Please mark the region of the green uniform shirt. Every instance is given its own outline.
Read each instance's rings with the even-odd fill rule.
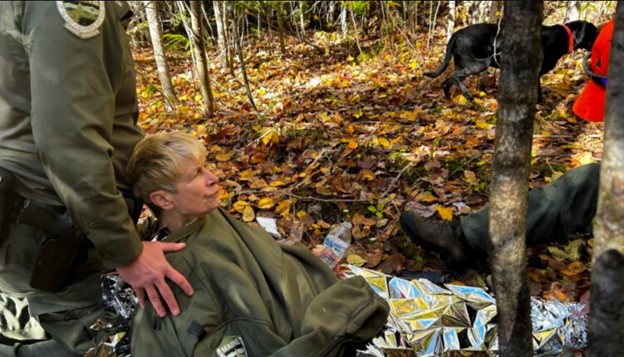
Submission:
[[[15,190],[23,196],[47,204],[67,207],[75,224],[89,237],[106,267],[117,267],[138,258],[142,247],[120,191],[129,187],[124,176],[125,166],[132,149],[143,134],[137,125],[138,109],[132,56],[122,20],[128,20],[131,13],[126,2],[116,1],[84,2],[93,4],[79,5],[53,1],[15,1],[0,3],[0,165],[14,173],[16,180]]]
[[[304,246],[298,243],[293,245],[279,244],[265,231],[245,224],[221,210],[216,210],[171,234],[163,241],[187,242],[184,250],[167,254],[168,262],[189,280],[194,289],[194,296],[188,297],[177,287],[172,288],[182,311],[179,316],[159,318],[150,305],[138,310],[133,322],[131,344],[133,357],[198,356],[294,356],[318,357],[341,356],[355,343],[374,337],[386,323],[389,310],[388,304],[360,277],[338,281],[331,270]]]

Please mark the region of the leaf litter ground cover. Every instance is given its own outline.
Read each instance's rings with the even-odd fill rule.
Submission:
[[[466,83],[477,98],[469,103],[456,90],[450,102],[445,100],[438,81],[427,78],[421,74],[436,67],[446,46],[440,44],[425,48],[425,34],[413,41],[414,46],[404,45],[402,37],[359,43],[367,56],[349,52],[349,47],[321,34],[312,39],[326,50],[323,54],[304,44],[291,42],[284,58],[262,41],[247,45],[245,58],[253,96],[259,111],[255,112],[249,102],[239,70],[233,75],[217,67],[215,58],[211,58],[210,73],[217,109],[210,119],[203,115],[199,87],[192,79],[192,64],[185,53],[170,53],[168,59],[175,89],[182,104],[173,112],[165,112],[152,52],[144,49],[135,50],[141,106],[140,122],[147,132],[176,129],[192,133],[207,143],[209,168],[221,179],[224,207],[245,221],[256,225],[255,217],[274,217],[284,241],[300,241],[312,248],[321,243],[331,224],[347,220],[352,221],[354,240],[347,257],[348,263],[396,275],[424,271],[444,271],[437,254],[415,247],[399,229],[398,216],[407,208],[448,219],[481,208],[486,204],[491,172],[497,107],[496,94],[497,73],[492,70],[480,78],[467,79]],[[571,110],[574,99],[584,84],[581,65],[582,52],[562,59],[555,70],[542,77],[544,103],[538,105],[533,145],[529,187],[540,187],[576,166],[599,160],[602,154],[602,124],[577,120]],[[532,295],[577,302],[589,288],[589,266],[592,243],[591,237],[576,236],[571,241],[529,248],[529,273]],[[491,285],[487,271],[470,269],[465,275],[454,277],[456,283],[485,287]]]

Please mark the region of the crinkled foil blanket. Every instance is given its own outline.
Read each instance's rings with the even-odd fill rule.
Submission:
[[[85,355],[87,357],[130,357],[130,325],[132,316],[138,304],[138,300],[132,288],[126,283],[115,273],[102,275],[102,295],[103,301],[106,307],[106,314],[95,322],[95,324],[90,328],[96,332],[95,343],[95,347],[90,349]]]
[[[466,355],[479,351],[485,351],[494,356],[498,349],[495,319],[496,315],[495,299],[482,288],[445,284],[441,286],[424,279],[408,280],[390,276],[374,271],[351,266],[347,276],[359,275],[364,277],[377,293],[388,301],[391,310],[388,322],[382,334],[371,343],[365,353],[375,356],[400,355],[435,356],[454,351],[459,351]],[[538,298],[531,298],[531,316],[533,327],[533,345],[536,356],[554,356],[564,353],[565,349],[581,349],[586,346],[587,336],[587,315],[579,316],[583,304],[544,300]],[[411,351],[412,354],[398,353],[400,350]]]
[[[391,308],[389,319],[383,331],[360,354],[374,356],[437,356],[454,352],[467,356],[478,351],[495,356],[498,349],[497,339],[495,299],[482,288],[448,284],[437,284],[425,279],[415,279],[409,280],[349,265],[345,276],[363,276],[377,293],[388,301]],[[533,296],[531,300],[531,316],[533,327],[533,343],[535,356],[558,356],[575,349],[585,349],[587,340],[587,315],[580,316],[583,304],[544,300]],[[108,311],[107,316],[101,319],[92,327],[100,337],[97,345],[85,355],[91,357],[130,357],[129,341],[129,329],[131,316],[137,305],[137,300],[131,288],[115,274],[107,274],[102,279],[103,297]]]

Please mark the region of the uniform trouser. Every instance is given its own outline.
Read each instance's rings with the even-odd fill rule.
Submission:
[[[105,314],[101,296],[100,275],[107,271],[101,263],[93,248],[89,249],[85,261],[74,269],[66,287],[58,293],[51,293],[33,289],[29,285],[31,269],[43,232],[24,224],[10,225],[10,231],[6,238],[0,242],[0,291],[11,297],[26,298],[31,315],[37,319],[50,338],[44,341],[0,345],[0,356],[43,356],[47,357],[83,355],[93,344],[94,331],[89,328],[98,318]],[[0,318],[13,319],[24,313],[11,313],[3,309]],[[18,321],[12,321],[13,325],[21,323]]]
[[[526,246],[562,241],[574,233],[592,233],[592,221],[596,213],[600,165],[595,163],[581,166],[569,171],[554,181],[542,187],[534,189],[529,192],[526,220]],[[470,214],[461,218],[461,225],[469,245],[478,252],[485,254],[487,250],[489,235],[488,230],[489,216],[489,209],[485,208],[475,213]]]

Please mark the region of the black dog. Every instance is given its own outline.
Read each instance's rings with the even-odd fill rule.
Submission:
[[[455,69],[452,75],[443,81],[442,85],[446,99],[450,99],[450,89],[455,81],[466,98],[472,100],[472,96],[463,82],[466,77],[486,70],[489,66],[499,68],[501,36],[497,24],[480,23],[468,26],[454,33],[448,42],[443,62],[435,72],[424,73],[427,77],[435,78],[445,71],[451,59],[451,54],[454,59]],[[564,25],[542,26],[542,37],[543,57],[539,77],[553,69],[560,58],[576,49],[581,48],[591,51],[594,42],[598,34],[597,28],[591,23],[584,21],[572,21]],[[541,86],[538,81],[538,99],[541,103]]]

